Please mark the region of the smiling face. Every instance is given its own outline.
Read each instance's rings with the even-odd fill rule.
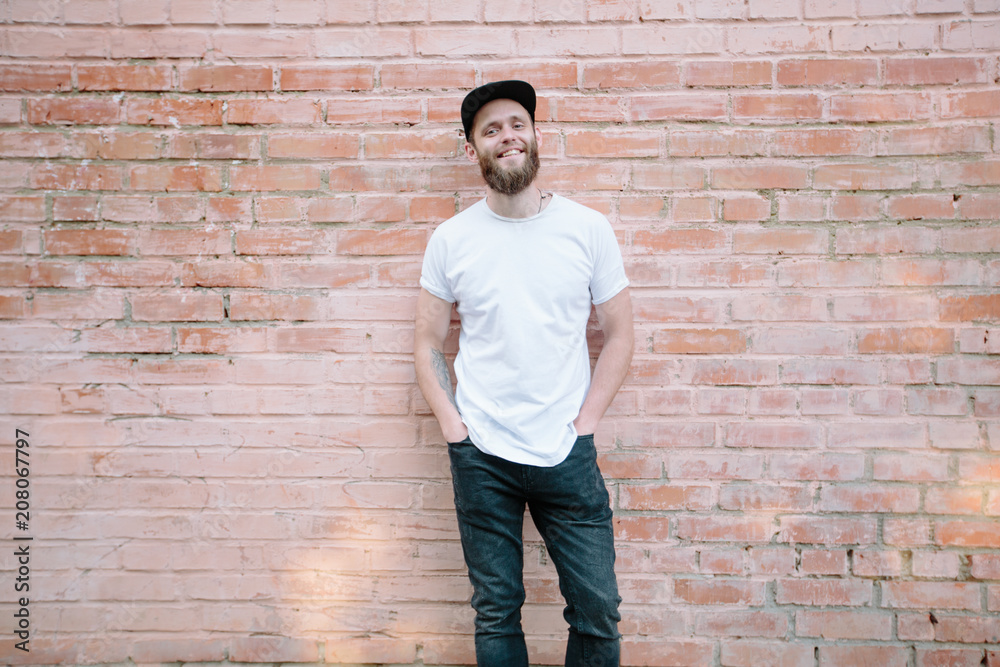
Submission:
[[[468,159],[478,162],[484,179],[490,188],[505,195],[516,195],[528,187],[533,181],[539,169],[538,147],[541,139],[540,133],[533,124],[527,110],[515,101],[506,99],[496,99],[483,106],[476,115],[469,140],[465,146]]]

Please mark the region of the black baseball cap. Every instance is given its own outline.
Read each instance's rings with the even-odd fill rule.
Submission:
[[[461,115],[466,138],[469,138],[476,113],[489,102],[498,99],[510,99],[518,103],[528,111],[533,123],[536,105],[536,96],[534,88],[526,82],[518,80],[505,80],[485,84],[471,91],[464,99],[461,109]]]

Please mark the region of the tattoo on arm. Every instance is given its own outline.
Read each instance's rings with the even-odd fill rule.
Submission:
[[[431,360],[439,385],[445,392],[453,406],[457,409],[457,405],[452,388],[451,378],[447,362],[442,351],[435,349],[431,349]]]

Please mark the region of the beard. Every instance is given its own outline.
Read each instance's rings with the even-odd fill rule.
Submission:
[[[495,191],[505,195],[512,196],[517,194],[526,189],[534,180],[538,172],[540,165],[537,142],[533,138],[526,148],[525,159],[520,167],[504,168],[494,155],[481,152],[478,160],[482,175],[488,186]]]

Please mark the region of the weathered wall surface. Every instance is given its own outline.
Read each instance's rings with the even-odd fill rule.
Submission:
[[[524,0],[461,2],[434,0],[2,0],[0,6],[0,405],[2,432],[1,660],[22,663],[281,662],[465,664],[472,660],[470,593],[457,540],[446,451],[413,379],[411,322],[421,254],[433,226],[481,197],[479,173],[462,155],[458,107],[465,90],[484,81],[522,76],[539,88],[544,185],[607,213],[617,231],[633,284],[638,339],[633,371],[597,436],[615,510],[627,665],[962,667],[996,663],[1000,624],[1000,180],[1000,4],[995,0]],[[535,662],[561,665],[564,628],[555,576],[536,534],[528,533],[526,622]],[[30,654],[11,648],[17,610],[15,545],[30,544]],[[26,469],[30,523],[15,527],[16,468]],[[27,432],[28,464],[15,465],[16,428]]]

